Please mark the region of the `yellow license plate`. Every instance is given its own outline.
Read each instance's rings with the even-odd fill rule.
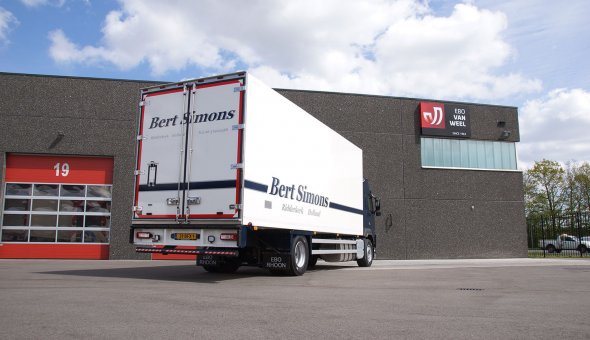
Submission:
[[[170,236],[174,239],[177,240],[198,240],[199,238],[199,234],[197,233],[174,233]]]

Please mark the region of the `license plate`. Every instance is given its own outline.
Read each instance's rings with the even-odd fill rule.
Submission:
[[[197,233],[173,233],[172,235],[171,233],[171,238],[177,240],[198,240],[199,238],[199,234]]]

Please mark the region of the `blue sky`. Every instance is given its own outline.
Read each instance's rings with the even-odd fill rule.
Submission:
[[[461,1],[377,0],[370,1],[348,0],[173,0],[0,0],[0,72],[172,81],[245,69],[249,70],[273,87],[362,93],[519,106],[521,137],[518,149],[520,167],[524,168],[543,158],[561,161],[590,161],[590,68],[587,61],[590,50],[590,1],[515,0],[511,1],[478,0]]]

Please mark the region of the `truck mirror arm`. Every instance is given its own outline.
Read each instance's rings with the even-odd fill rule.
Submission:
[[[377,216],[381,216],[380,198],[372,194],[371,193],[371,198],[374,202],[374,211],[371,211]]]

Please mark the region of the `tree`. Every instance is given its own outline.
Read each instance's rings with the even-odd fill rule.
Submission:
[[[590,163],[585,162],[579,166],[575,175],[574,180],[578,188],[579,192],[580,203],[579,208],[580,211],[590,211]]]
[[[531,169],[527,170],[527,174],[535,187],[534,191],[533,199],[540,209],[551,218],[553,228],[556,228],[556,217],[561,214],[563,206],[563,198],[562,191],[564,180],[564,170],[559,162],[543,159],[542,161],[537,161]]]
[[[532,217],[535,215],[542,215],[545,211],[545,207],[544,200],[542,196],[535,180],[528,170],[523,173],[523,185],[524,193],[525,209],[525,213],[527,217]]]
[[[578,184],[576,180],[576,177],[579,171],[579,165],[572,161],[568,161],[566,164],[563,183],[563,188],[562,195],[563,193],[564,202],[566,205],[565,209],[569,214],[574,213],[579,211],[582,203],[581,196],[581,192]]]

